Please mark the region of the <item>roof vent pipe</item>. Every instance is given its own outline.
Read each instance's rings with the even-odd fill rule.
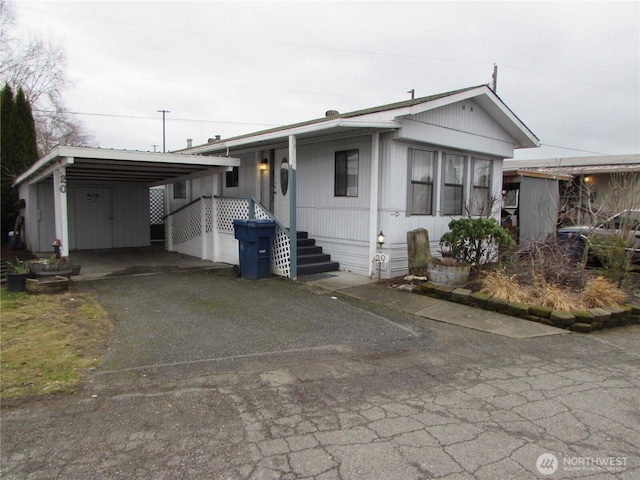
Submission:
[[[187,141],[187,148],[192,148],[192,144],[193,140],[190,138],[189,138],[185,141]]]
[[[215,140],[218,141],[221,139],[221,135],[215,135]]]
[[[328,110],[325,112],[325,116],[328,117],[339,115],[339,111],[335,110]]]

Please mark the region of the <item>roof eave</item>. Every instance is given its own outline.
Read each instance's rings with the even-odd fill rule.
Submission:
[[[251,144],[269,142],[286,139],[290,136],[298,136],[311,134],[340,128],[363,129],[380,129],[384,130],[397,129],[401,127],[400,123],[393,120],[388,120],[374,119],[370,120],[359,118],[338,118],[322,122],[295,126],[275,131],[267,131],[250,135],[228,139],[194,148],[187,151],[192,154],[208,154],[246,145]]]

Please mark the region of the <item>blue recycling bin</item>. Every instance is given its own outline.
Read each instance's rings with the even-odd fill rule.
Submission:
[[[276,235],[276,223],[270,220],[246,219],[236,219],[234,222],[234,236],[239,242],[239,252],[240,274],[242,278],[254,280],[271,277],[271,267],[272,245]]]

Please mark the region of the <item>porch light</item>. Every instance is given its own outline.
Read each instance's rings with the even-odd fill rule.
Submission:
[[[377,242],[380,246],[381,249],[385,241],[385,236],[381,230],[380,232],[377,236]]]
[[[259,169],[260,171],[264,171],[268,170],[268,161],[267,159],[263,159],[259,165]]]

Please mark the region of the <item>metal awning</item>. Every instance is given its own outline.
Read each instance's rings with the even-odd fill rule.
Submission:
[[[55,169],[65,166],[67,182],[92,181],[129,182],[142,183],[154,186],[221,173],[241,164],[238,158],[187,154],[161,153],[93,148],[59,146],[35,163],[14,181],[15,186],[25,183],[36,184],[52,176]]]

